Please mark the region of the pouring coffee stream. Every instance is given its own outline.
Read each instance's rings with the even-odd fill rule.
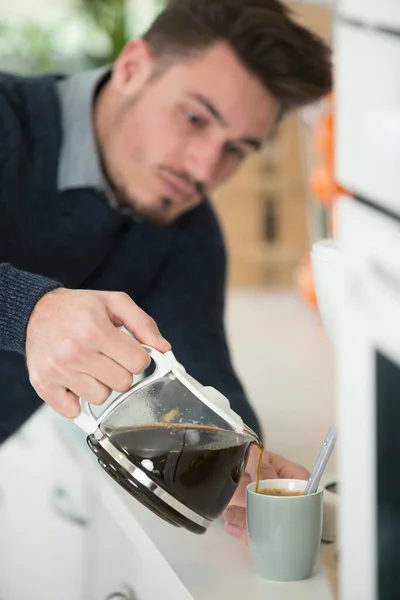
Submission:
[[[204,533],[212,522],[223,512],[236,490],[246,465],[251,444],[262,444],[257,436],[231,408],[228,399],[214,388],[203,386],[188,374],[170,350],[164,354],[144,345],[155,364],[155,370],[151,375],[132,385],[130,389],[113,400],[100,416],[96,416],[88,403],[81,398],[81,414],[74,422],[86,432],[88,445],[96,456],[100,465],[119,485],[160,517],[172,524],[183,527],[195,533]]]
[[[259,449],[258,463],[257,468],[256,481],[255,492],[258,493],[259,491],[259,485],[261,472],[262,460],[263,456],[264,448],[263,444],[258,440],[257,444]]]

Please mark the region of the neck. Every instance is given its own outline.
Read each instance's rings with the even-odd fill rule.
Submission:
[[[120,202],[115,184],[114,183],[115,179],[107,159],[107,154],[106,150],[108,137],[114,122],[114,112],[116,104],[112,87],[108,81],[99,91],[96,96],[93,109],[93,119],[95,136],[98,149],[103,170],[111,188],[118,202]]]
[[[104,158],[105,142],[109,129],[110,131],[110,122],[112,119],[112,103],[111,99],[112,91],[109,83],[106,83],[97,94],[94,101],[93,114],[93,118],[96,141],[101,157]]]

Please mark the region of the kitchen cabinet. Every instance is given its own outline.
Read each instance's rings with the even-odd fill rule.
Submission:
[[[336,80],[336,93],[337,129],[336,135],[337,161],[337,177],[340,183],[353,192],[370,200],[379,202],[385,208],[399,215],[398,191],[400,184],[400,88],[398,75],[400,60],[400,37],[369,30],[352,24],[341,23],[336,32],[336,53],[337,57]]]
[[[81,469],[80,455],[62,443],[54,426],[54,416],[45,406],[21,431],[2,447],[0,454],[0,600],[152,600],[163,597],[179,600],[192,600],[192,597],[164,558],[138,524],[133,537],[125,532],[127,521],[133,519],[124,511],[112,490],[108,490],[110,481],[97,465],[95,459],[84,446],[84,437],[72,424],[73,430],[82,442],[83,449],[94,469],[95,480],[88,479],[86,469]]]
[[[108,480],[102,481],[104,475],[99,471],[100,484],[92,507],[88,549],[85,571],[87,582],[87,600],[154,600],[160,598],[166,598],[176,600],[194,600],[191,595],[172,570],[167,562],[137,523],[134,537],[129,535],[129,530],[126,526],[130,518],[113,493],[107,494]]]
[[[400,30],[400,6],[398,0],[338,0],[338,6],[341,16],[368,24],[377,27],[385,27],[392,30]]]
[[[58,441],[54,431],[49,425],[46,412],[39,411],[20,432],[1,447],[0,456],[0,600],[85,600],[83,569],[84,547],[86,531],[84,513],[84,487],[81,474],[75,463]]]

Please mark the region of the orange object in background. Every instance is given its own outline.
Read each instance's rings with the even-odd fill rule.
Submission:
[[[304,257],[296,271],[296,276],[295,274],[297,288],[303,300],[310,306],[315,309],[317,309],[317,300],[315,292],[314,284],[310,254],[309,253]]]
[[[318,164],[312,170],[310,176],[310,183],[311,191],[316,200],[323,206],[327,208],[331,208],[336,194],[336,187],[332,170],[324,164]]]
[[[322,237],[335,237],[337,226],[335,222],[335,214],[333,207],[336,198],[342,194],[350,196],[352,194],[335,180],[335,166],[334,135],[335,131],[334,112],[334,98],[332,94],[326,98],[326,109],[319,116],[312,135],[313,163],[309,169],[309,184],[311,193],[316,202],[325,210],[327,217],[327,231],[320,232]],[[306,254],[297,268],[295,278],[297,288],[304,302],[313,308],[318,309],[314,285],[310,253]]]
[[[323,206],[330,209],[337,194],[337,186],[335,181],[334,166],[334,126],[333,103],[333,97],[330,95],[328,107],[320,116],[316,124],[313,136],[313,144],[315,155],[315,164],[311,167],[309,175],[311,191],[316,201]]]
[[[322,115],[317,125],[314,135],[314,145],[316,154],[321,158],[322,158],[324,163],[333,166],[334,160],[334,120],[332,112],[327,112]]]
[[[320,116],[314,130],[313,137],[313,148],[315,156],[314,165],[310,168],[309,177],[309,182],[312,195],[319,204],[330,210],[336,197],[341,194],[345,194],[350,195],[350,193],[335,181],[335,169],[334,160],[335,156],[334,147],[334,123],[333,94],[327,98],[328,103],[328,107]]]

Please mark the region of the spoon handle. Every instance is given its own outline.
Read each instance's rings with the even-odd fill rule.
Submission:
[[[308,482],[304,491],[304,495],[315,493],[317,490],[322,476],[335,445],[338,435],[338,429],[335,427],[330,428],[322,446]]]

